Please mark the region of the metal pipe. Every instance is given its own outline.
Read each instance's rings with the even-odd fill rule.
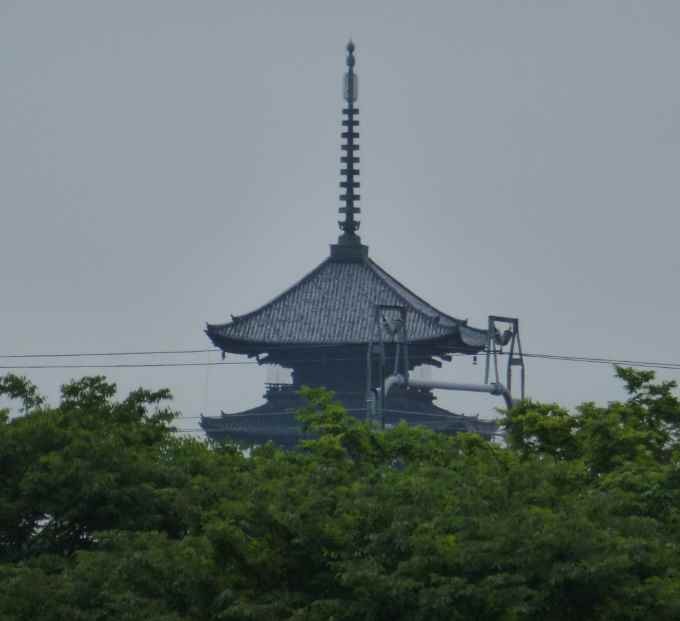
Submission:
[[[393,374],[386,378],[384,385],[384,395],[387,396],[392,388],[393,386],[406,384],[405,378],[400,374]]]
[[[508,408],[513,407],[513,400],[511,394],[502,384],[497,382],[486,384],[453,383],[451,382],[436,382],[420,380],[409,381],[409,385],[422,388],[451,390],[475,392],[479,392],[486,393],[503,397]]]
[[[513,399],[507,388],[498,382],[486,384],[456,383],[448,382],[439,382],[420,380],[406,380],[402,375],[396,374],[386,378],[384,386],[384,394],[388,395],[393,386],[407,384],[416,388],[437,389],[463,391],[487,393],[498,396],[502,396],[508,408],[513,407]]]

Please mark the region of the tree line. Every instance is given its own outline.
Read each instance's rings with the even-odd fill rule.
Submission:
[[[491,443],[474,434],[443,435],[403,424],[382,432],[355,419],[324,389],[304,389],[308,404],[298,415],[313,437],[287,452],[269,444],[246,451],[233,444],[213,444],[176,435],[169,391],[136,390],[123,398],[104,377],[85,377],[63,386],[59,405],[49,405],[27,379],[10,374],[0,378],[0,395],[19,400],[21,415],[0,412],[0,621],[133,620],[391,620],[624,620],[680,618],[680,406],[673,382],[656,382],[653,372],[616,368],[629,398],[600,405],[586,402],[571,413],[558,405],[524,401],[503,415],[505,445]]]

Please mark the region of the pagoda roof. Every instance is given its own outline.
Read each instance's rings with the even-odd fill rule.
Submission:
[[[208,324],[206,332],[216,346],[225,351],[252,355],[295,347],[364,345],[374,340],[375,305],[399,306],[406,309],[406,330],[409,342],[431,346],[435,355],[447,352],[475,353],[483,349],[487,340],[487,331],[468,327],[466,321],[455,318],[439,310],[418,296],[385,271],[368,256],[368,247],[362,244],[357,232],[360,227],[358,150],[359,128],[357,101],[358,85],[355,67],[355,45],[350,41],[347,46],[346,71],[344,78],[344,96],[341,169],[342,207],[338,210],[342,217],[338,223],[342,232],[337,244],[332,245],[330,256],[295,284],[260,308],[222,324]]]
[[[232,315],[232,321],[220,324],[208,324],[206,332],[216,346],[224,351],[243,352],[265,351],[272,346],[333,346],[367,344],[374,335],[374,305],[404,306],[407,311],[407,331],[409,343],[439,342],[451,351],[478,351],[485,346],[487,331],[469,327],[466,320],[457,319],[439,310],[415,294],[368,257],[339,259],[332,253],[330,257],[277,297],[254,311],[237,317]]]

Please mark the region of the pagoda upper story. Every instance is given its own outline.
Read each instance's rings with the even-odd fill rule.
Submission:
[[[404,306],[407,310],[407,329],[410,343],[429,347],[434,355],[456,352],[475,353],[483,349],[488,332],[468,326],[466,321],[458,319],[437,309],[411,291],[369,258],[368,247],[362,243],[357,231],[360,227],[359,216],[359,140],[358,78],[355,71],[355,45],[350,41],[347,48],[342,129],[341,181],[340,234],[337,243],[331,245],[330,256],[295,284],[260,308],[221,324],[208,324],[206,332],[214,344],[224,352],[254,355],[269,353],[273,362],[281,363],[283,356],[275,354],[287,348],[366,346],[372,337],[372,313],[376,304]]]

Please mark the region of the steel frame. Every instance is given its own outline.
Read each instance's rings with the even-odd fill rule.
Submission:
[[[508,408],[512,407],[514,400],[512,396],[512,369],[516,366],[520,368],[520,398],[525,399],[526,371],[519,330],[519,318],[491,315],[488,320],[487,342],[485,348],[486,360],[483,384],[476,384],[409,380],[409,368],[407,322],[407,310],[405,306],[395,305],[375,305],[373,316],[373,335],[367,349],[367,419],[374,424],[379,424],[383,429],[385,425],[384,401],[392,387],[399,385],[433,389],[482,392],[503,397]],[[395,346],[394,368],[389,376],[385,376],[387,356],[386,351],[386,334]],[[503,354],[503,346],[509,346],[505,386],[501,381],[498,358]],[[373,387],[373,366],[376,361],[379,383],[377,387]],[[398,313],[398,318],[390,320],[389,314]],[[492,365],[495,381],[490,381]],[[502,334],[499,328],[506,327]]]

